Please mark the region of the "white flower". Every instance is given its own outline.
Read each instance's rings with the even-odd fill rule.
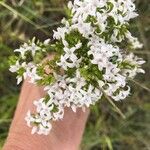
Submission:
[[[125,55],[124,58],[124,62],[128,63],[133,67],[131,68],[126,68],[122,69],[123,75],[127,77],[132,78],[138,73],[145,73],[145,72],[142,68],[141,70],[141,65],[145,63],[146,62],[142,59],[136,56],[132,53],[128,54],[130,55]]]
[[[94,58],[91,62],[91,63],[99,65],[98,66],[99,70],[101,70],[106,66],[107,62],[107,57],[103,57],[103,55],[99,54],[100,55],[96,54],[98,55],[94,55]]]
[[[126,77],[122,75],[118,74],[115,76],[116,84],[116,86],[123,87],[125,87],[126,83]]]
[[[114,95],[110,96],[116,101],[122,100],[126,98],[130,93],[130,88],[129,86],[127,90],[121,90],[117,96],[112,96]]]
[[[11,65],[9,71],[13,72],[11,73],[17,72],[20,68],[21,67],[18,60],[17,62],[16,60],[16,64],[15,65]]]
[[[71,1],[69,1],[68,4],[68,8],[71,9],[72,9],[73,5]]]
[[[48,125],[47,123],[47,127],[45,127],[41,125],[39,125],[39,129],[37,133],[40,135],[43,134],[44,135],[48,135],[52,127],[53,126],[49,123]]]
[[[143,44],[139,42],[137,38],[132,36],[130,32],[128,32],[127,31],[126,36],[129,41],[131,45],[131,48],[136,49],[141,49],[143,46]]]
[[[42,77],[40,77],[37,73],[37,67],[35,67],[29,71],[28,69],[28,76],[30,77],[30,81],[31,83],[35,83],[37,81],[42,79]]]
[[[33,103],[36,107],[36,111],[39,113],[41,111],[45,104],[44,103],[44,98],[39,99],[38,101],[34,101]]]
[[[76,65],[75,64],[74,62],[70,63],[65,60],[68,59],[64,56],[61,56],[60,62],[57,63],[58,66],[60,66],[65,70],[67,70],[68,66],[70,68],[72,68]]]
[[[100,80],[98,80],[98,84],[101,89],[105,84],[104,81]]]
[[[50,113],[53,108],[54,108],[53,104],[52,104],[48,102],[46,104],[45,99],[46,98],[41,98],[40,100],[36,101],[34,101],[34,105],[37,107],[36,109],[38,113],[39,113],[41,118],[45,118],[46,120],[50,120],[51,116],[51,113]]]
[[[26,44],[22,45],[19,49],[14,50],[15,52],[19,52],[21,55],[22,59],[25,59],[25,56],[26,52],[31,52],[33,57],[34,57],[34,56],[37,50],[38,52],[41,48],[38,46],[33,42],[30,44],[24,43]]]
[[[18,49],[14,50],[14,52],[19,52],[20,53],[22,58],[25,58],[25,53],[29,50],[27,48],[21,47]]]
[[[70,32],[70,30],[68,26],[66,27],[61,27],[57,28],[57,31],[52,31],[54,32],[53,37],[55,39],[59,39],[57,40],[64,39],[65,39],[65,35]]]
[[[75,47],[70,48],[70,49],[66,47],[64,49],[65,55],[64,56],[67,60],[68,58],[73,62],[75,62],[77,59],[77,57],[74,53],[76,49]]]
[[[79,17],[78,19],[78,23],[74,24],[71,26],[73,30],[74,29],[78,29],[81,34],[85,37],[87,37],[92,34],[93,34],[93,30],[90,23],[87,23],[83,22],[82,17]]]
[[[26,116],[25,119],[27,123],[28,126],[31,127],[31,125],[35,120],[32,116],[30,111],[28,111]]]
[[[28,47],[29,51],[31,51],[33,57],[34,57],[37,50],[38,52],[41,48],[34,43],[32,43],[30,47],[29,45],[29,49]]]
[[[77,109],[76,105],[72,104],[74,105],[71,105],[71,108],[73,112],[76,112],[76,108]]]
[[[58,120],[63,119],[64,114],[64,110],[63,106],[59,105],[58,105],[57,109],[58,107],[58,111],[53,113],[53,120]]]
[[[47,45],[49,44],[50,40],[51,39],[47,39],[44,41],[44,45],[48,46]]]
[[[97,12],[96,14],[97,16],[96,15],[97,19],[97,23],[100,28],[101,32],[104,32],[107,26],[107,20],[106,22],[108,15]]]
[[[84,78],[82,77],[81,76],[79,70],[76,71],[76,76],[73,78],[68,78],[67,80],[68,82],[72,82],[77,84],[77,89],[79,89],[85,85],[86,83]]]
[[[69,46],[68,42],[64,39],[62,39],[62,44],[63,42],[64,47],[68,47]]]
[[[18,76],[16,77],[17,81],[17,85],[18,85],[22,82],[23,78],[22,76]]]
[[[89,85],[89,87],[86,93],[86,91],[82,91],[80,92],[84,95],[82,99],[81,98],[81,102],[82,104],[87,106],[88,108],[92,103],[93,105],[93,102],[97,101],[98,98],[101,98],[100,94],[99,97],[97,96],[98,95],[93,92],[94,88],[93,86]]]
[[[82,91],[81,87],[80,89],[75,88],[77,87],[74,88],[71,83],[69,86],[70,87],[68,87],[70,92],[68,93],[70,93],[69,98],[69,102],[70,102],[76,105],[80,103],[80,99],[81,100],[83,96],[81,92]]]
[[[11,68],[9,70],[14,73],[14,72],[18,72],[20,69],[24,69],[24,71],[22,75],[18,74],[20,75],[17,75],[16,79],[17,77],[17,84],[21,84],[20,83],[22,80],[27,78],[29,71],[32,67],[34,67],[33,63],[31,66],[31,63],[27,64],[25,63],[27,62],[23,62],[21,65],[18,60],[17,62],[16,60],[16,64],[9,67]]]
[[[37,132],[38,128],[37,126],[34,126],[31,131],[31,134],[35,134]]]

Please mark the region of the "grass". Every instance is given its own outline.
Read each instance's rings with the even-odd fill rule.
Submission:
[[[136,0],[137,7],[140,15],[136,21],[131,22],[131,29],[134,34],[140,38],[144,45],[143,50],[135,51],[137,55],[144,58],[147,62],[144,66],[146,73],[145,75],[139,75],[135,80],[129,81],[132,88],[132,95],[127,99],[123,101],[115,103],[108,99],[109,100],[104,99],[95,106],[92,107],[91,114],[89,118],[83,140],[81,146],[82,150],[130,150],[150,150],[150,105],[149,101],[150,95],[150,83],[149,79],[150,71],[150,35],[150,5],[149,0]],[[9,127],[15,110],[20,89],[20,86],[16,86],[16,81],[14,76],[8,70],[8,57],[13,54],[13,49],[17,48],[21,43],[35,36],[42,40],[52,36],[52,30],[56,28],[60,23],[61,18],[65,15],[65,6],[68,2],[64,0],[29,0],[31,1],[20,0],[19,2],[14,0],[10,1],[6,0],[1,0],[0,3],[0,64],[0,150],[7,136]]]

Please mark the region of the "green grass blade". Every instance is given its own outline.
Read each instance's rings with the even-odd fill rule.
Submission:
[[[18,16],[25,21],[29,23],[35,27],[37,30],[39,28],[41,31],[47,35],[48,35],[50,34],[46,31],[42,29],[40,29],[40,26],[35,23],[31,20],[29,19],[25,16],[20,13],[5,3],[1,1],[0,0],[0,5],[1,5],[10,11],[14,14]]]

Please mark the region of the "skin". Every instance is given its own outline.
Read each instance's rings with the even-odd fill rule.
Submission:
[[[39,135],[37,134],[31,135],[31,128],[30,128],[26,125],[26,121],[24,119],[28,110],[31,110],[31,112],[35,112],[35,108],[33,104],[33,101],[38,99],[44,96],[45,94],[43,91],[43,87],[40,87],[30,83],[29,83],[27,79],[23,84],[19,100],[15,114],[10,129],[8,137],[5,144],[3,148],[3,150],[52,150],[78,150],[82,139],[82,137],[87,119],[89,114],[89,110],[87,109],[84,113],[81,109],[77,109],[77,112],[75,113],[69,108],[65,108],[65,114],[63,120],[57,121],[52,123],[53,127],[49,135],[45,136],[46,135]]]

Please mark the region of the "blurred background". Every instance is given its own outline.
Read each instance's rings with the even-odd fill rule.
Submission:
[[[135,2],[140,16],[135,20],[131,22],[131,30],[134,35],[139,37],[140,41],[145,45],[142,50],[134,51],[137,55],[144,58],[147,62],[143,67],[146,71],[146,75],[138,75],[134,81],[129,81],[132,88],[132,93],[129,98],[123,101],[115,103],[127,118],[123,119],[106,99],[103,100],[98,104],[92,108],[88,123],[87,124],[83,140],[81,146],[81,150],[150,150],[150,101],[149,103],[150,95],[150,0],[136,0]],[[13,49],[18,48],[20,44],[35,36],[42,41],[52,36],[53,30],[59,26],[61,19],[65,16],[67,0],[0,0],[0,149],[1,149],[7,136],[9,127],[11,123],[17,103],[20,90],[20,86],[17,86],[15,76],[8,71],[9,66],[8,63],[8,57],[13,54]]]

